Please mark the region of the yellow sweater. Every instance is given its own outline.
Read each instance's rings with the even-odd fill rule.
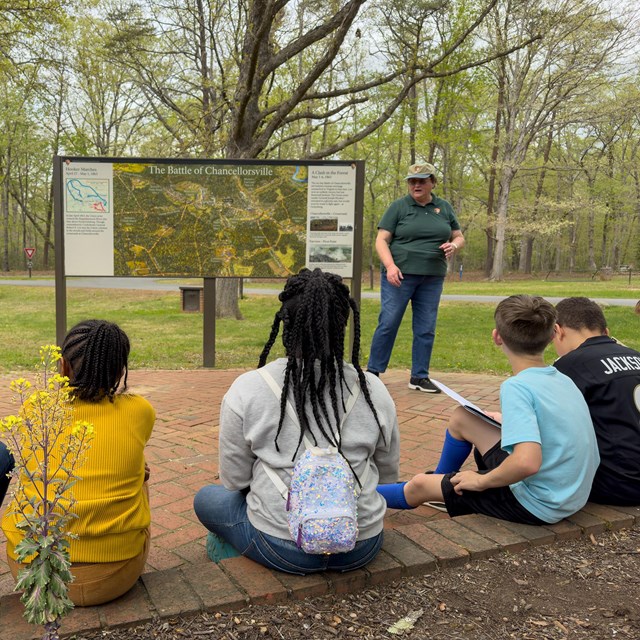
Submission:
[[[121,561],[134,557],[142,551],[145,539],[145,530],[150,526],[150,509],[146,493],[143,489],[144,477],[144,448],[151,435],[156,413],[148,401],[140,396],[129,394],[115,395],[113,403],[105,399],[98,403],[75,400],[73,419],[94,424],[94,437],[85,462],[78,472],[81,478],[71,489],[77,501],[72,510],[79,517],[70,521],[69,530],[80,538],[70,540],[70,557],[72,562],[100,563]],[[12,513],[9,505],[1,522],[8,542],[7,549],[9,556],[15,559],[14,548],[22,538],[22,533],[15,527],[19,517]]]

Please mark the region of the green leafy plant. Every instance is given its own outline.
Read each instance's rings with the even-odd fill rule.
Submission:
[[[25,617],[30,623],[44,626],[43,640],[57,640],[61,620],[74,606],[68,596],[68,585],[73,579],[70,569],[69,540],[75,536],[67,531],[70,520],[75,517],[73,510],[75,500],[71,489],[79,478],[77,474],[85,459],[93,436],[93,424],[73,420],[72,397],[68,378],[57,373],[57,363],[61,356],[59,346],[47,345],[40,348],[40,362],[37,367],[34,384],[24,378],[15,379],[10,385],[14,400],[19,406],[18,415],[11,415],[0,421],[0,432],[14,456],[16,464],[12,473],[17,483],[9,510],[18,516],[18,527],[23,533],[23,538],[15,547],[16,559],[25,566],[18,573],[16,590],[24,590],[21,600],[25,607]]]

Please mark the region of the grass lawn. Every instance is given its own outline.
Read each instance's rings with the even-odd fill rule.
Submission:
[[[118,322],[128,334],[132,343],[131,368],[196,368],[202,366],[202,314],[181,312],[177,285],[176,292],[164,292],[68,288],[68,327],[89,316]],[[491,343],[494,304],[442,302],[440,309],[436,340],[431,366],[433,371],[452,371],[508,373],[508,367],[502,353]],[[47,287],[2,286],[0,280],[0,372],[14,372],[31,368],[36,360],[39,346],[55,342],[55,312],[54,289]],[[276,296],[252,294],[240,303],[244,321],[216,320],[216,364],[218,368],[254,367],[267,339],[278,303]],[[629,346],[640,350],[640,320],[631,307],[611,307],[604,310],[613,335]],[[533,287],[526,292],[552,296],[575,295],[618,298],[625,297],[614,285],[593,291],[591,281],[579,287],[574,283],[571,291],[546,290],[547,283],[526,281]],[[398,335],[390,367],[409,368],[411,355],[411,314],[408,310]],[[365,365],[379,310],[378,300],[363,299],[362,304],[362,364]],[[524,291],[521,282],[510,290],[464,290],[469,293],[504,295]],[[272,352],[273,358],[283,353],[278,340]],[[548,349],[547,362],[554,360],[553,349]],[[481,288],[489,283],[477,283]],[[446,293],[453,293],[448,285]],[[640,297],[637,289],[633,297]]]
[[[578,295],[584,295],[595,298],[617,298],[640,299],[640,273],[634,272],[630,279],[628,275],[615,274],[608,281],[583,275],[569,276],[550,276],[549,280],[517,277],[500,282],[490,282],[477,272],[460,280],[454,273],[446,278],[444,289],[444,294],[477,295],[509,295],[519,293],[528,293],[534,295],[544,295],[552,297],[566,297]],[[258,279],[246,279],[244,286],[248,289],[280,289],[284,281]],[[362,292],[379,291],[379,273],[376,271],[376,281],[372,290],[366,277],[363,279]]]
[[[493,295],[509,295],[523,293],[553,297],[566,297],[583,295],[593,298],[613,298],[636,299],[640,298],[640,276],[636,276],[629,284],[627,276],[623,277],[616,277],[609,281],[594,281],[588,280],[572,281],[517,280],[501,282],[490,282],[486,281],[472,282],[457,281],[449,278],[445,283],[444,294]]]

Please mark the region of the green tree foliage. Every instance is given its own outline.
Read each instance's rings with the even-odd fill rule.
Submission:
[[[468,270],[485,266],[497,280],[505,270],[598,269],[640,263],[640,178],[638,174],[637,61],[623,54],[637,51],[637,17],[629,13],[632,5],[615,6],[590,0],[418,0],[333,0],[329,4],[311,0],[239,0],[90,1],[81,5],[44,0],[0,5],[0,80],[0,253],[3,269],[25,268],[24,244],[37,246],[36,263],[48,268],[52,247],[51,158],[52,154],[254,158],[317,158],[366,159],[364,267],[378,267],[373,245],[377,222],[390,201],[406,192],[402,174],[414,158],[432,161],[439,170],[438,194],[453,202],[468,242],[462,257]]]
[[[481,46],[457,65],[451,61],[477,29],[497,0],[490,0],[470,9],[459,29],[442,37],[425,33],[446,5],[441,2],[423,3],[416,17],[416,4],[398,1],[391,4],[374,5],[365,13],[365,0],[330,3],[247,0],[233,6],[219,0],[176,1],[151,4],[146,10],[137,4],[108,14],[116,31],[110,42],[114,61],[126,68],[143,89],[158,118],[185,151],[190,153],[219,154],[235,158],[255,158],[267,152],[276,153],[285,142],[312,136],[312,149],[307,142],[308,158],[320,158],[335,154],[360,141],[387,122],[423,78],[455,74],[463,68],[476,66],[505,51],[500,49],[489,53]],[[392,49],[384,44],[390,29],[399,32],[402,23],[413,45],[411,55],[406,55],[402,37]],[[393,87],[377,110],[366,108],[375,95],[377,104],[387,87]],[[511,49],[522,44],[515,40]]]

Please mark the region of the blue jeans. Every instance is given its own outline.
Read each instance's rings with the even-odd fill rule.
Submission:
[[[201,523],[210,531],[220,536],[245,556],[268,568],[299,575],[329,570],[333,570],[343,572],[363,567],[375,557],[382,545],[383,532],[369,539],[358,541],[353,550],[345,553],[316,555],[307,553],[297,547],[292,540],[278,538],[261,532],[248,521],[246,499],[241,491],[229,491],[221,485],[209,485],[202,488],[196,495],[194,501],[194,510]]]
[[[7,475],[14,467],[14,459],[12,455],[8,450],[4,444],[0,441],[0,505],[1,505],[9,485],[10,479]]]
[[[376,330],[373,336],[367,368],[371,371],[380,373],[385,371],[389,362],[397,333],[409,301],[411,301],[413,316],[412,322],[413,336],[411,377],[428,378],[430,360],[434,341],[438,309],[444,281],[444,276],[436,276],[405,274],[400,287],[393,286],[387,280],[385,270],[381,276],[381,309]]]

